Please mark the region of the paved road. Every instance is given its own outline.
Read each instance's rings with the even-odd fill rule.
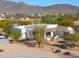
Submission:
[[[62,56],[57,56],[57,55],[50,52],[46,52],[36,48],[28,47],[26,45],[18,44],[7,44],[5,45],[0,45],[0,49],[1,48],[5,50],[2,52],[0,52],[0,57],[4,58],[2,57],[7,58],[12,58],[10,57],[15,58],[19,58],[17,57],[22,58],[55,58],[60,57]]]

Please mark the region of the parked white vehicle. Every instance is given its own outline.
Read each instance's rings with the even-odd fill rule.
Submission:
[[[0,36],[0,44],[5,44],[10,43],[10,40],[4,36]]]

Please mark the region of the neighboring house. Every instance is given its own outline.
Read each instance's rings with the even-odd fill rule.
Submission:
[[[11,18],[16,20],[17,21],[33,21],[34,19],[30,17],[21,17],[14,15],[12,15]]]
[[[23,18],[23,17],[18,20],[20,21],[33,21],[35,19],[27,17]]]
[[[6,16],[5,14],[0,14],[0,21],[3,20],[5,20]]]
[[[27,38],[32,39],[34,34],[34,30],[36,27],[37,26],[45,26],[46,27],[46,31],[44,37],[45,35],[45,39],[49,40],[53,38],[55,38],[53,37],[57,35],[61,36],[61,34],[58,34],[55,32],[66,33],[64,32],[70,33],[74,33],[74,31],[71,27],[67,27],[59,26],[56,24],[31,24],[33,25],[28,25],[18,26],[14,26],[14,30],[15,28],[16,30],[21,32],[22,33],[20,39],[29,39]],[[60,31],[61,31],[62,32],[60,32]],[[64,35],[64,34],[63,33],[63,35]]]
[[[75,21],[74,20],[75,25],[78,25],[79,27],[79,20]]]

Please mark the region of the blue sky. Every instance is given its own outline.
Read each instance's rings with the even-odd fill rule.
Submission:
[[[35,5],[38,6],[36,5],[41,6],[47,6],[55,4],[70,4],[74,5],[79,6],[79,0],[12,0],[10,1],[20,2],[21,1],[31,5]]]

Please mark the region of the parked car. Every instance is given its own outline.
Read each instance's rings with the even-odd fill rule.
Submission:
[[[0,43],[7,44],[5,43],[10,43],[10,40],[4,36],[0,36]]]

